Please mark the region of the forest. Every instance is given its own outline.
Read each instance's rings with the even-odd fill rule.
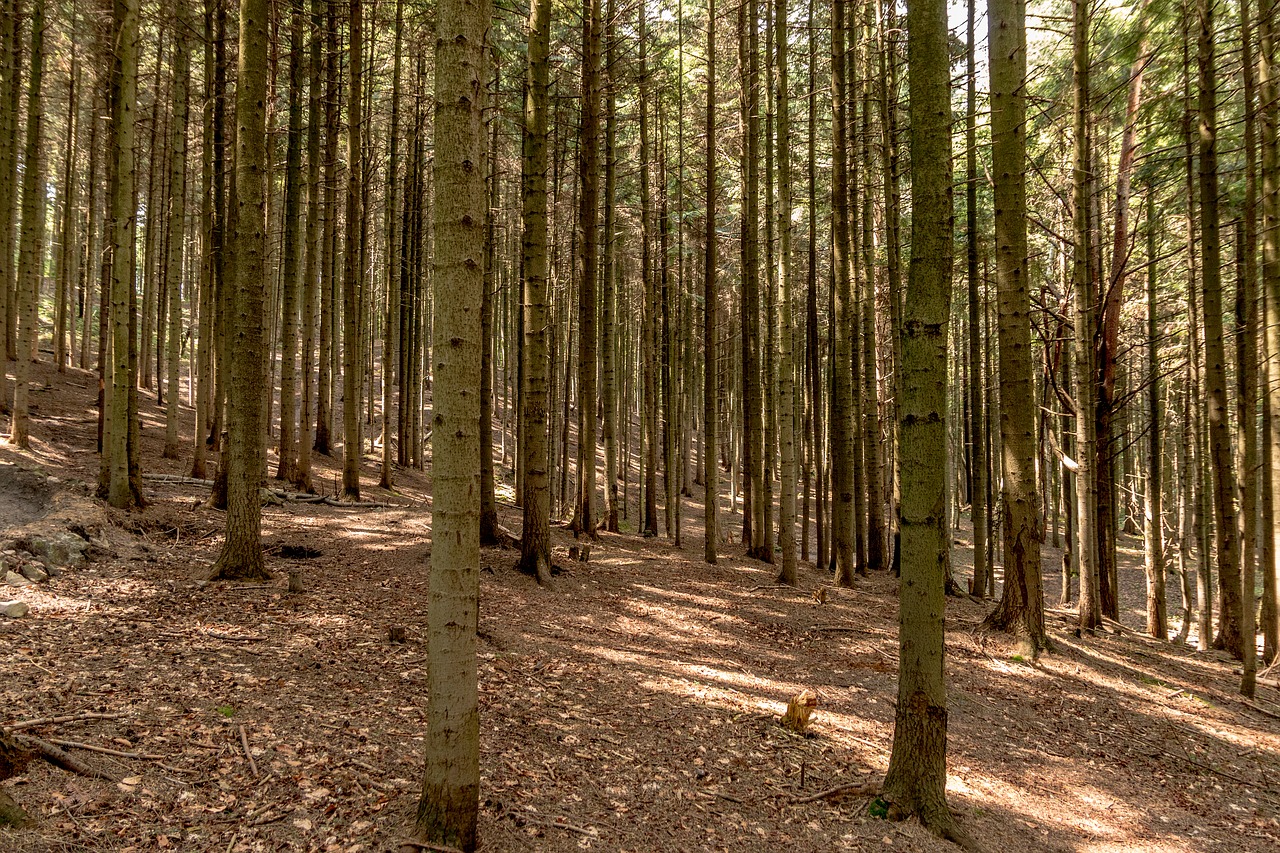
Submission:
[[[1267,850],[1280,836],[1280,530],[1280,5],[1271,0],[859,0],[0,0],[0,576],[0,848],[23,850],[529,850]]]

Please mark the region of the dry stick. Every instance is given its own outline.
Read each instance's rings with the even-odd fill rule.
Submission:
[[[3,726],[10,731],[15,731],[48,724],[57,724],[90,720],[105,720],[118,719],[126,715],[122,713],[109,713],[86,712],[82,713],[32,719]]]
[[[879,785],[872,783],[850,783],[836,786],[812,795],[792,799],[791,804],[803,804],[847,794],[872,795],[879,793]]]
[[[259,779],[260,775],[254,759],[251,753],[246,731],[243,725],[238,726],[241,744],[245,755],[247,759],[252,773],[255,779]]]
[[[49,742],[61,747],[79,749],[125,758],[153,761],[159,761],[166,756],[133,752],[126,752],[73,741],[50,739]]]
[[[217,639],[227,641],[252,642],[259,642],[264,641],[268,638],[261,636],[241,636],[209,631],[203,633],[207,636]]]

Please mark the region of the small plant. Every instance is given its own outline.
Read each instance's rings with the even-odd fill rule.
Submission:
[[[1025,657],[1020,654],[1013,654],[1010,659],[1015,662],[1021,663],[1025,663],[1026,661]]]
[[[219,714],[228,718],[235,716],[236,710],[233,706],[226,705],[216,706],[214,710]]]
[[[889,807],[887,802],[881,798],[877,798],[868,805],[868,814],[872,817],[883,819],[888,818],[888,811]]]

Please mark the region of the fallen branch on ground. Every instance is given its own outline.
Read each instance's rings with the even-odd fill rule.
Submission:
[[[92,720],[108,720],[117,719],[126,716],[122,713],[109,713],[85,712],[80,713],[33,719],[9,724],[4,727],[10,732],[38,726]]]
[[[135,752],[128,752],[71,741],[51,739],[49,742],[60,747],[79,749],[125,758],[153,761],[159,761],[165,756]]]
[[[879,793],[880,787],[877,783],[866,782],[862,783],[852,783],[839,785],[811,795],[792,799],[791,804],[803,804],[846,795],[872,796]]]
[[[245,728],[242,725],[238,727],[241,744],[249,765],[251,771],[255,779],[260,779],[260,774],[253,757],[250,748]]]

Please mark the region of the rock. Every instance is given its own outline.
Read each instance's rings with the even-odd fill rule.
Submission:
[[[21,574],[28,580],[34,583],[40,583],[46,581],[49,577],[48,573],[40,567],[33,564],[22,567]]]
[[[12,618],[20,618],[24,616],[28,613],[29,609],[28,605],[20,601],[15,600],[6,602],[0,601],[0,615]]]
[[[31,581],[19,574],[11,570],[6,572],[4,579],[6,584],[10,586],[19,587],[31,585]]]

